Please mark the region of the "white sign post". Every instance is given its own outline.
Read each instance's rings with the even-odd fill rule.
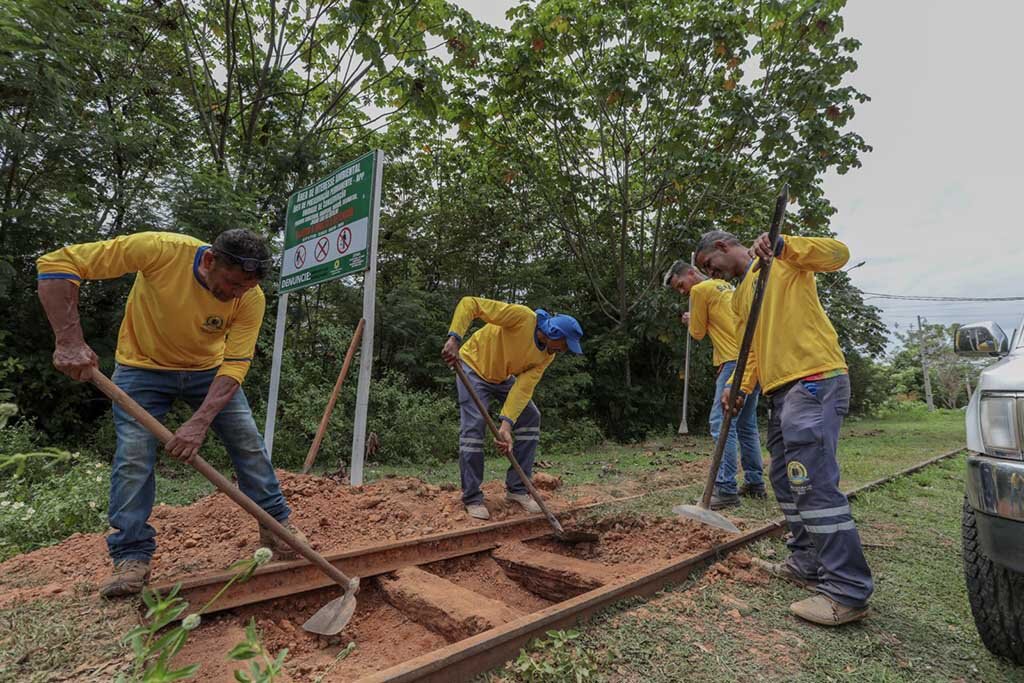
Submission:
[[[276,319],[271,375],[264,435],[265,444],[268,454],[272,454],[276,419],[276,409],[278,398],[281,363],[283,352],[283,346],[287,307],[288,292],[279,295]]]
[[[363,316],[366,321],[361,350],[360,366],[354,422],[350,476],[350,483],[355,486],[362,485],[369,392],[372,370],[376,292],[377,257],[383,164],[383,153],[378,153],[374,175],[372,210],[369,262],[369,267],[364,280]]]
[[[288,205],[271,375],[264,437],[268,453],[272,454],[283,352],[288,293],[364,270],[364,317],[366,321],[363,339],[353,441],[351,484],[361,484],[373,346],[377,248],[383,165],[383,152],[376,150],[360,157],[291,196]]]

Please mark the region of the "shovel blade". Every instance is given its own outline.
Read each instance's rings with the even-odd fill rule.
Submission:
[[[599,536],[593,533],[573,530],[567,531],[564,530],[560,533],[556,533],[555,538],[561,542],[570,544],[589,543],[599,542]]]
[[[356,588],[358,584],[358,578],[352,582],[356,587],[350,586],[344,595],[329,602],[322,607],[303,624],[303,629],[309,632],[325,636],[333,636],[341,632],[350,621],[356,608]]]
[[[735,525],[722,515],[709,509],[696,505],[679,505],[672,508],[672,512],[684,518],[689,519],[733,533],[740,534],[740,530]]]

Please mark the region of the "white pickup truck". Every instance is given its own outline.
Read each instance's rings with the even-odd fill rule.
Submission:
[[[982,640],[990,652],[1024,665],[1024,338],[1022,322],[1011,340],[995,322],[976,323],[958,328],[954,348],[959,355],[971,357],[1000,357],[999,361],[984,369],[966,412],[967,447],[969,451],[962,521],[963,556],[966,582],[975,623]]]

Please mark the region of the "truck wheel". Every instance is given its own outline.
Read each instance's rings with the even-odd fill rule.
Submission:
[[[1018,573],[993,562],[983,551],[978,541],[974,510],[965,497],[963,507],[962,522],[963,561],[967,590],[977,630],[985,646],[995,655],[1006,658],[1018,664],[1024,664],[1024,574]]]

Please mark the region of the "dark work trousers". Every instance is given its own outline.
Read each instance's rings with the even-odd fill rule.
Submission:
[[[486,421],[460,380],[456,382],[460,410],[460,467],[463,504],[482,504],[484,497],[481,487],[484,473],[484,457],[483,446],[486,428]],[[540,437],[540,411],[531,400],[526,406],[513,426],[513,454],[526,475],[530,477]],[[467,364],[463,363],[463,368],[475,391],[486,407],[492,399],[504,401],[515,382],[514,376],[498,384],[489,383],[474,372]],[[506,488],[509,493],[524,494],[528,492],[525,485],[513,468],[509,465],[506,475]]]
[[[865,605],[873,591],[873,583],[847,498],[839,488],[840,472],[837,459],[838,436],[843,419],[849,410],[850,388],[848,375],[810,382],[799,381],[775,391],[770,396],[772,408],[767,443],[771,456],[770,479],[792,536],[788,544],[792,552],[786,563],[800,576],[818,581],[818,591],[846,606],[857,607]]]

